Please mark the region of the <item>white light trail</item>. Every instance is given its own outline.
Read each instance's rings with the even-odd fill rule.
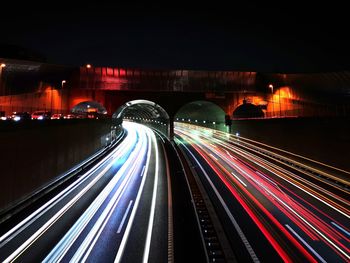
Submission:
[[[154,133],[153,132],[151,136],[152,138],[153,143],[154,142],[156,153],[156,158],[155,163],[156,161],[155,174],[154,183],[152,197],[151,209],[150,213],[148,226],[146,240],[144,252],[143,257],[143,262],[146,263],[148,262],[149,254],[150,250],[150,246],[152,234],[154,219],[156,201],[157,195],[157,191],[159,168],[159,158],[158,147]]]
[[[151,142],[150,136],[151,130],[143,126],[139,126],[147,130],[146,131],[149,144],[148,142],[147,161],[146,159],[145,173],[144,171],[145,176],[143,176],[139,190],[137,196],[135,200],[135,203],[130,216],[121,242],[115,259],[114,262],[120,262],[124,252],[125,248],[131,229],[136,213],[141,197],[145,183],[148,173],[149,166],[150,162],[152,145],[150,142]]]

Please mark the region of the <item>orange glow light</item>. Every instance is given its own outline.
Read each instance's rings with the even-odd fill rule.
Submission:
[[[86,67],[87,68],[91,68],[91,64],[87,64]]]
[[[294,98],[291,88],[287,86],[283,87],[281,87],[280,90],[280,94],[281,98],[283,98],[294,99]]]

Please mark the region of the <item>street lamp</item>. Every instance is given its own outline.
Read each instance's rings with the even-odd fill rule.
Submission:
[[[90,76],[91,75],[91,71],[90,73],[89,70],[90,68],[91,70],[92,66],[91,64],[86,64],[86,82],[87,80],[86,86],[88,89],[91,88],[91,84],[93,89],[94,84],[94,80],[93,79],[94,75]],[[89,83],[92,82],[92,84]]]
[[[66,80],[62,80],[61,85],[61,101],[60,105],[61,113],[63,113],[62,103],[63,99],[63,89],[64,85],[66,82]]]
[[[270,83],[268,87],[271,89],[272,95],[272,100],[271,98],[272,104],[272,109],[273,107],[272,111],[273,113],[272,114],[274,117],[274,105],[273,90],[273,85],[271,84]]]
[[[6,64],[5,63],[1,63],[0,66],[0,93],[1,95],[5,95],[2,90],[2,74],[3,68],[7,67],[6,66]]]

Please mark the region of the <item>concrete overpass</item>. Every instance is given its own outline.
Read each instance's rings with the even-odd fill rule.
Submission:
[[[194,101],[207,101],[218,105],[230,118],[308,116],[348,116],[350,112],[349,98],[350,92],[350,72],[301,74],[286,74],[232,71],[157,70],[114,67],[105,67],[83,66],[78,68],[32,62],[0,59],[7,66],[1,68],[0,110],[5,114],[15,111],[49,110],[53,112],[68,112],[76,105],[85,101],[93,101],[98,102],[106,108],[110,116],[120,107],[134,100],[147,100],[153,102],[165,111],[169,118],[171,124],[177,112],[185,105]],[[248,111],[249,107],[257,110]],[[258,111],[262,115],[255,115]]]

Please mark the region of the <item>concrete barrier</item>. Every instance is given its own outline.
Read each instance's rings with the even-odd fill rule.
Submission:
[[[0,189],[0,210],[8,207],[17,201],[23,198],[87,158],[102,148],[106,146],[106,136],[109,136],[111,131],[111,124],[110,120],[74,120],[67,120],[31,121],[23,122],[0,122],[0,176],[1,180]]]

